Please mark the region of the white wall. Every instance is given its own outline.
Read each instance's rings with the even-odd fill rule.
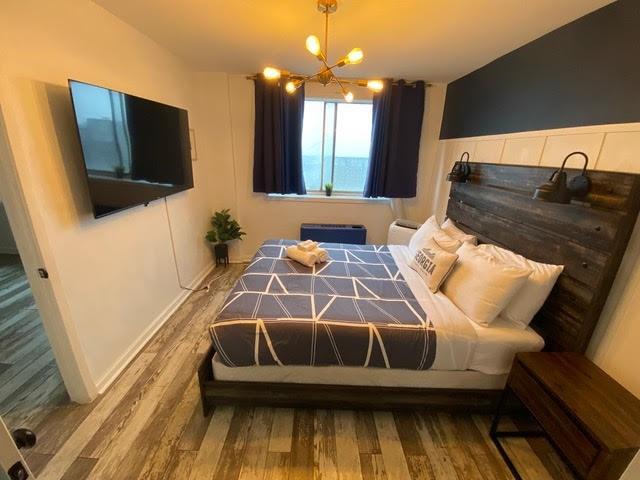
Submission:
[[[425,113],[423,121],[419,157],[417,194],[415,198],[401,200],[405,218],[421,222],[425,221],[432,213],[434,200],[433,191],[434,179],[438,174],[439,164],[438,160],[439,138],[446,92],[446,84],[432,84],[427,90]]]
[[[60,285],[69,308],[70,326],[76,330],[93,380],[99,388],[106,386],[184,295],[177,282],[164,203],[160,200],[95,221],[92,216],[85,182],[81,174],[79,145],[74,125],[67,85],[67,78],[83,80],[189,109],[192,125],[202,136],[193,112],[192,74],[177,58],[140,33],[91,2],[68,0],[45,2],[35,0],[3,1],[0,19],[0,73],[7,76],[11,101],[20,106],[13,117],[7,119],[18,170],[30,209],[38,209],[51,254],[46,266]],[[195,189],[170,197],[168,203],[176,244],[179,270],[183,283],[190,284],[211,267],[211,255],[202,237],[211,211],[211,197],[208,182],[210,166],[204,156],[194,163]]]
[[[439,141],[438,154],[439,174],[433,178],[434,210],[440,218],[444,217],[450,184],[444,181],[447,172],[464,151],[469,151],[472,161],[512,164],[559,166],[567,154],[577,150],[584,151],[590,158],[589,169],[640,173],[640,123],[593,126]],[[637,396],[640,397],[640,373],[635,366],[638,356],[637,347],[640,342],[640,325],[636,313],[640,308],[640,223],[637,223],[621,266],[587,353],[596,363]],[[576,157],[569,161],[572,167],[582,166]]]
[[[298,238],[300,224],[304,222],[339,223],[354,223],[363,224],[368,228],[368,243],[385,243],[388,226],[395,217],[387,200],[342,199],[337,197],[315,199],[266,196],[252,192],[253,145],[254,133],[254,84],[243,75],[229,75],[222,73],[197,74],[196,80],[198,103],[201,107],[197,112],[198,120],[210,134],[205,138],[199,137],[198,144],[202,154],[215,156],[216,170],[211,186],[217,208],[230,208],[247,233],[244,240],[233,245],[231,252],[232,260],[248,260],[255,252],[257,247],[268,238]],[[406,212],[415,218],[424,219],[428,210],[428,193],[425,189],[423,179],[427,178],[434,163],[444,98],[444,86],[437,85],[428,89],[420,155],[418,199],[404,202]],[[312,86],[307,96],[323,95],[321,91]],[[329,89],[327,96],[334,95]]]

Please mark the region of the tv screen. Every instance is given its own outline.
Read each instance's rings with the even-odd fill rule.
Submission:
[[[188,118],[189,113],[185,110],[109,89],[69,79],[72,102],[82,149],[84,163],[94,215],[97,218],[137,205],[143,204],[193,187]]]

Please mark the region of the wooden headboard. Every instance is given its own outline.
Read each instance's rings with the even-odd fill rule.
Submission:
[[[622,259],[640,208],[640,175],[597,171],[588,171],[592,184],[589,195],[583,201],[566,204],[550,203],[532,199],[535,188],[549,179],[555,168],[505,165],[482,163],[470,163],[471,173],[467,183],[452,183],[447,209],[447,216],[455,221],[462,230],[477,236],[480,242],[497,244],[539,262],[564,265],[565,269],[545,304],[532,322],[532,326],[545,340],[547,350],[584,352],[594,331]],[[579,172],[571,169],[567,171],[569,179]]]

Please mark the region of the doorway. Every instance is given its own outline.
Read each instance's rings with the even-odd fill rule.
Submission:
[[[43,210],[38,201],[41,186],[31,174],[29,166],[40,161],[45,152],[42,148],[42,140],[46,133],[41,128],[39,112],[49,107],[42,103],[44,85],[27,79],[7,77],[0,72],[0,187],[2,202],[8,218],[32,294],[38,306],[38,315],[45,330],[69,398],[75,402],[88,403],[97,396],[97,388],[91,376],[71,314],[50,245]]]
[[[69,402],[69,398],[59,370],[27,277],[2,200],[3,181],[0,177],[0,414],[10,430],[22,427],[33,427],[53,408]]]

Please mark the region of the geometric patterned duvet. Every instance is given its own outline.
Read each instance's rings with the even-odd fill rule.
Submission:
[[[211,336],[221,360],[229,367],[259,365],[354,366],[425,370],[431,368],[436,355],[437,342],[435,329],[406,283],[386,246],[322,243],[322,247],[328,250],[330,258],[328,262],[309,268],[286,258],[285,247],[297,243],[292,240],[267,240],[260,248],[229,295],[219,315],[210,327]]]

